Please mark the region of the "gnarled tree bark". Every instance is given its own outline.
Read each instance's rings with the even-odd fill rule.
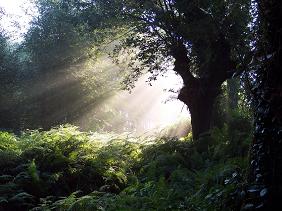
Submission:
[[[177,43],[176,47],[173,49],[172,54],[175,60],[174,67],[174,71],[182,77],[184,85],[179,94],[178,98],[188,106],[191,115],[192,131],[194,139],[198,139],[200,135],[209,131],[211,126],[212,119],[213,107],[216,97],[220,94],[221,84],[228,78],[233,74],[231,74],[234,69],[234,64],[231,58],[230,54],[231,52],[230,47],[226,40],[222,37],[218,40],[213,43],[214,46],[213,51],[214,55],[206,66],[204,67],[208,69],[206,76],[202,78],[196,78],[192,73],[191,66],[191,62],[188,56],[187,49],[183,43]]]

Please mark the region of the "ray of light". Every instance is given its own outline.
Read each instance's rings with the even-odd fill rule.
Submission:
[[[91,119],[95,121],[99,120],[109,126],[104,129],[109,130],[122,129],[122,131],[128,131],[132,130],[140,133],[156,131],[169,131],[173,135],[177,135],[182,133],[189,128],[189,124],[185,120],[189,120],[190,115],[183,103],[177,100],[165,102],[170,98],[176,97],[175,94],[164,91],[164,89],[173,89],[178,90],[182,85],[181,78],[175,75],[171,70],[163,77],[159,77],[157,81],[153,83],[152,87],[145,83],[148,77],[148,74],[141,78],[137,83],[131,94],[127,92],[123,91],[107,99],[102,100],[98,103],[93,99],[86,102],[82,99],[78,99],[72,103],[72,111],[76,112],[80,110],[85,110],[84,114],[80,116],[77,122],[86,128],[91,129]],[[36,13],[30,0],[1,0],[0,5],[6,12],[7,16],[2,17],[0,24],[11,34],[13,34],[15,40],[20,42],[23,33],[27,30],[32,17],[25,12],[28,10],[32,13]],[[70,91],[75,84],[76,80],[74,77],[63,77],[58,76],[40,81],[32,86],[28,87],[26,91],[31,99],[25,99],[28,101],[38,97],[51,90],[67,89]],[[117,68],[105,57],[99,60],[100,73],[107,69],[110,71]],[[50,114],[50,118],[61,115],[62,109],[65,107],[63,105],[58,110]],[[104,113],[117,112],[119,115],[106,118]],[[81,73],[80,70],[74,70],[71,74],[77,73],[78,77]],[[45,87],[40,84],[46,83]],[[182,124],[175,124],[182,121]]]
[[[143,76],[136,84],[135,88],[130,93],[126,91],[122,91],[112,97],[101,103],[101,107],[95,107],[87,114],[80,119],[81,123],[92,115],[101,120],[105,119],[100,109],[105,109],[118,111],[117,118],[107,119],[107,124],[110,126],[105,130],[114,130],[130,132],[134,131],[138,134],[150,133],[150,134],[161,131],[164,132],[169,133],[169,135],[176,135],[180,136],[185,135],[190,128],[190,115],[183,103],[176,99],[169,101],[166,100],[177,97],[177,93],[173,93],[163,90],[166,89],[172,89],[177,90],[182,87],[182,81],[180,77],[174,74],[174,72],[170,71],[163,77],[161,77],[150,86],[146,82],[148,75]],[[123,126],[123,128],[119,127]]]

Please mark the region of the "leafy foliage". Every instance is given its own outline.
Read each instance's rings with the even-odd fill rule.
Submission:
[[[241,142],[232,144],[228,139],[228,135],[225,129],[217,129],[212,132],[212,137],[207,138],[209,145],[208,151],[202,152],[198,142],[193,142],[190,135],[180,140],[176,138],[156,138],[148,137],[132,138],[125,136],[109,136],[108,134],[86,133],[78,131],[76,127],[68,125],[51,129],[50,131],[25,131],[18,137],[6,132],[0,132],[0,151],[1,161],[0,190],[1,194],[0,207],[6,210],[26,209],[39,210],[223,210],[231,210],[236,207],[239,200],[237,196],[241,185],[244,181],[243,177],[246,167],[246,152],[238,153],[242,146]],[[248,131],[241,131],[246,135],[239,135],[238,139],[248,142]]]

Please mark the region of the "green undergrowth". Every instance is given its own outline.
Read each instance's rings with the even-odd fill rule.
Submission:
[[[68,125],[54,128],[49,131],[27,131],[18,136],[5,132],[0,132],[0,210],[68,210],[72,211],[87,210],[176,210],[235,210],[238,203],[240,188],[243,184],[246,169],[248,145],[250,134],[241,130],[240,131],[230,130],[226,127],[212,130],[211,136],[203,137],[195,143],[189,135],[181,139],[160,137],[140,137],[134,138],[127,135],[100,134],[80,132],[76,127]]]

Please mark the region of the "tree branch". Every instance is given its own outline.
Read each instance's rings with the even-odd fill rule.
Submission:
[[[190,66],[191,60],[189,59],[187,54],[188,54],[187,50],[185,46],[182,42],[178,42],[178,43],[171,47],[171,53],[175,60],[174,65],[174,71],[179,74],[182,78],[184,82],[184,84],[188,84],[194,82],[196,79],[192,74],[190,71]]]

